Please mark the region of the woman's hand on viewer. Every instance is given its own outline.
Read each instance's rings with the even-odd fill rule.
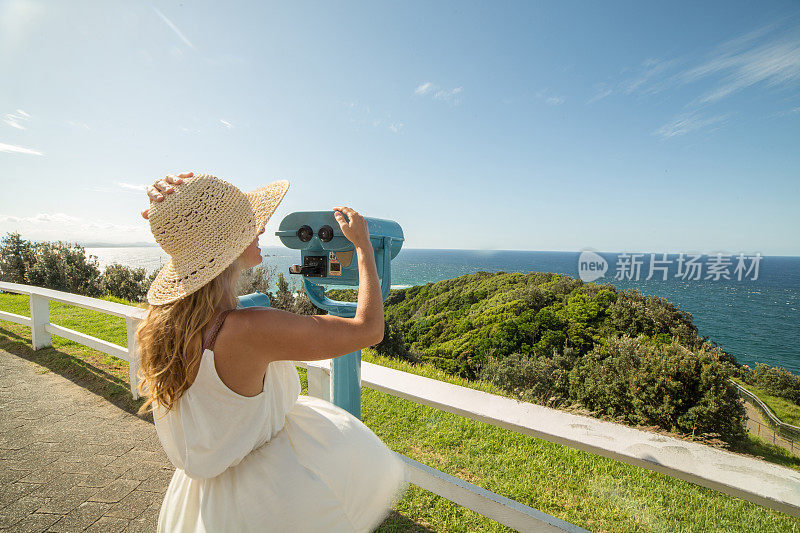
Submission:
[[[152,186],[148,186],[147,191],[148,196],[151,202],[158,202],[163,201],[165,195],[174,191],[174,188],[170,185],[178,185],[183,183],[183,178],[192,177],[194,172],[187,172],[176,175],[168,175],[163,179],[156,180]],[[148,219],[149,212],[149,208],[141,212],[143,219]]]
[[[335,218],[339,224],[341,230],[345,237],[349,240],[357,247],[367,248],[370,244],[368,226],[366,221],[358,212],[348,207],[340,206],[333,208]],[[342,213],[346,214],[349,221],[345,219]]]

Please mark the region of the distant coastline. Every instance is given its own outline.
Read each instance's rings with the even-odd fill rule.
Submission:
[[[480,254],[503,253],[514,253],[518,252],[529,253],[572,253],[579,254],[581,250],[538,250],[516,249],[472,249],[450,248],[417,248],[405,247],[402,249],[426,252],[468,252]],[[143,242],[123,243],[114,243],[82,241],[69,241],[85,248],[115,248],[138,247],[148,247],[157,248],[160,246],[156,243]],[[800,258],[800,254],[796,254],[784,255],[776,254],[774,255],[763,255],[761,257]],[[623,252],[628,254],[639,253],[647,255],[654,252],[648,251],[636,251],[628,250]],[[621,251],[601,251],[598,253],[613,254],[621,254]],[[278,248],[283,249],[283,247],[278,245],[261,246],[262,249],[269,248]],[[678,255],[674,252],[668,252],[667,255]],[[710,254],[701,254],[705,256]]]

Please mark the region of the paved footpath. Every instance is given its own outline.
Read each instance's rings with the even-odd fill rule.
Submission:
[[[120,532],[155,532],[158,514],[165,492],[174,471],[162,449],[153,424],[117,407],[83,387],[54,372],[37,373],[38,366],[22,357],[0,350],[0,531],[39,532],[109,531]]]

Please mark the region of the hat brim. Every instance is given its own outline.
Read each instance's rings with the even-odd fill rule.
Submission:
[[[181,280],[182,276],[176,271],[172,258],[162,267],[152,282],[147,294],[147,302],[152,305],[165,305],[178,300],[196,291],[221,273],[236,260],[259,234],[274,213],[289,188],[289,180],[279,180],[245,194],[254,215],[253,225],[243,232],[241,242],[232,243],[229,251],[215,261],[213,266],[203,272],[198,272],[196,276]]]
[[[258,223],[257,231],[251,239],[255,238],[275,211],[285,195],[289,187],[289,180],[279,180],[245,194],[257,219]]]

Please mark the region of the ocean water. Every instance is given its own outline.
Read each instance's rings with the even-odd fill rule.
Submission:
[[[653,263],[666,267],[667,279],[663,280],[659,271],[649,280],[645,279],[649,273],[650,255],[643,256],[641,273],[614,279],[622,270],[617,266],[621,256],[611,253],[598,253],[607,262],[608,270],[598,283],[610,283],[621,289],[637,288],[644,293],[665,298],[692,315],[701,336],[706,336],[737,358],[738,362],[752,366],[758,361],[800,374],[800,257],[763,256],[759,261],[757,275],[754,270],[738,279],[734,271],[736,257],[731,258],[732,264],[727,272],[728,280],[708,269],[715,258],[704,256],[698,261],[704,266],[699,279],[678,277],[678,255],[670,255],[663,258],[658,253],[656,259],[666,259],[670,263]],[[479,271],[496,272],[553,272],[579,277],[579,252],[449,250],[417,250],[404,248],[392,262],[392,288],[399,288],[447,279]],[[87,255],[95,255],[101,268],[114,262],[134,267],[144,267],[149,273],[166,263],[168,256],[159,248],[138,247],[134,248],[86,248]],[[277,266],[279,272],[284,272],[290,283],[300,277],[287,274],[289,266],[298,262],[299,255],[283,247],[261,247],[264,264]],[[747,260],[745,266],[752,267],[752,260]]]

